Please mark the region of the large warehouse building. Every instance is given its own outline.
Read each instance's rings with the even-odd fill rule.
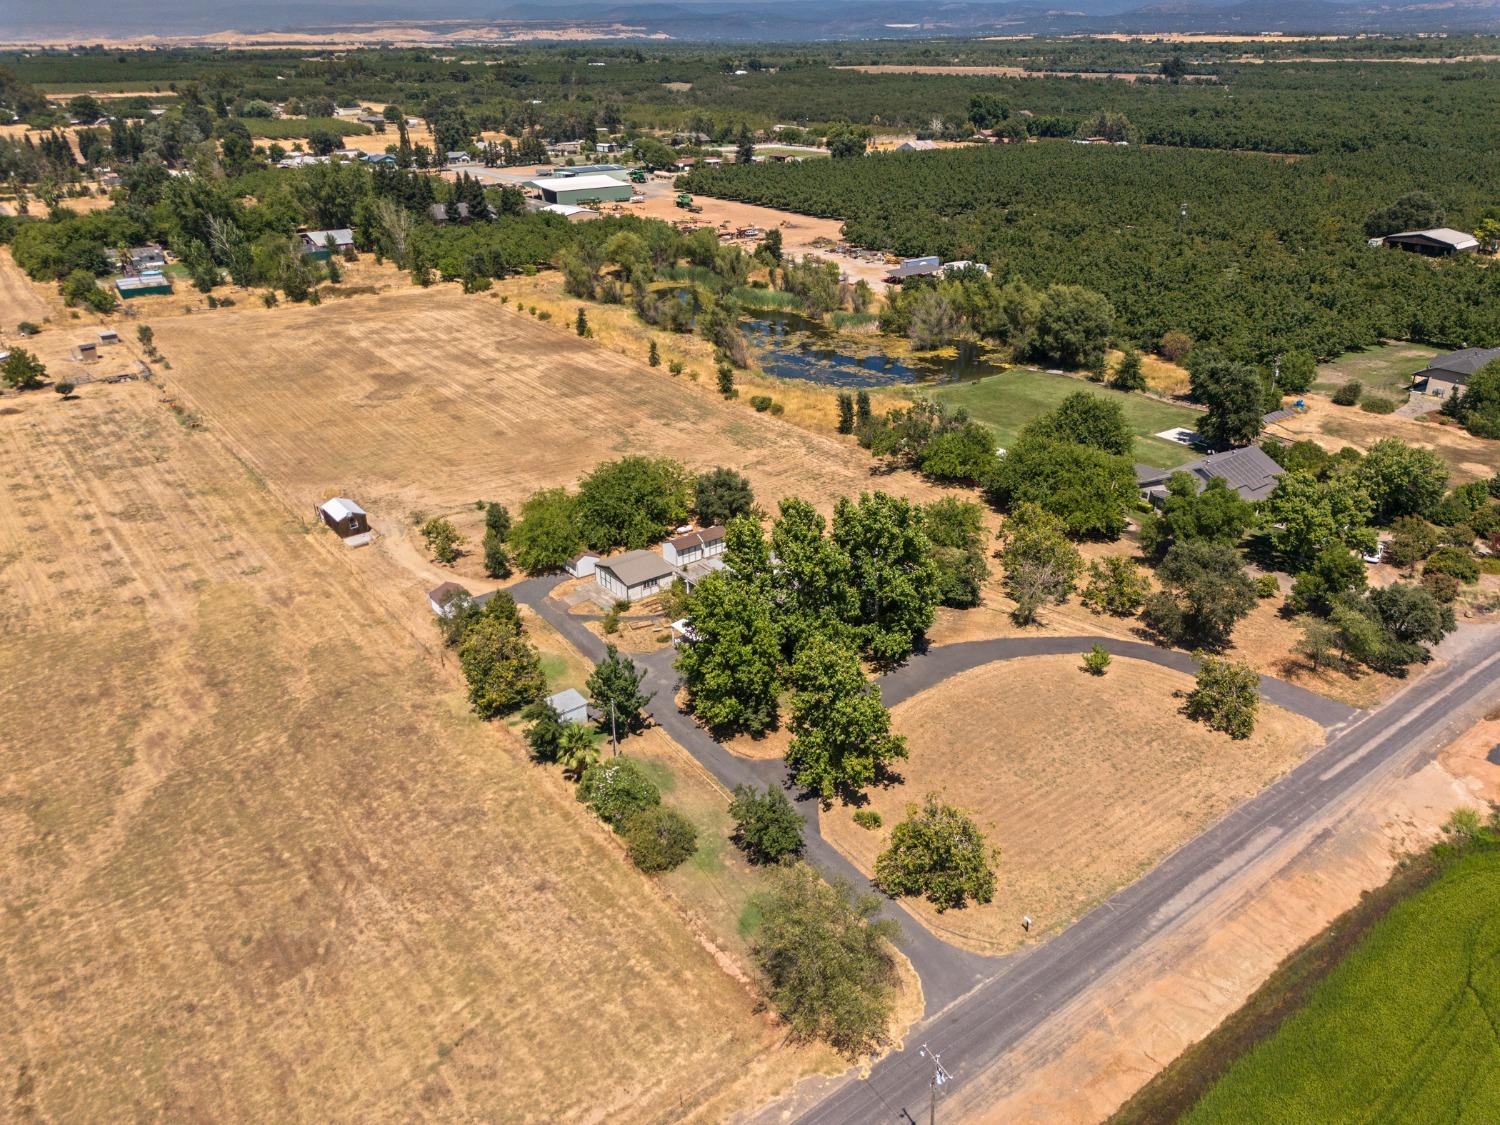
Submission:
[[[552,177],[527,181],[527,186],[537,189],[547,204],[581,204],[598,201],[628,201],[634,192],[631,184],[621,182],[608,174],[592,174],[564,178]]]

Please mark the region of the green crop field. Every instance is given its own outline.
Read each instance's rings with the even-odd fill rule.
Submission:
[[[1134,456],[1138,462],[1164,468],[1179,465],[1197,456],[1185,446],[1150,436],[1175,427],[1193,428],[1201,415],[1195,411],[1135,394],[1127,394],[1066,377],[1030,369],[1018,369],[972,382],[945,385],[932,391],[934,397],[950,407],[966,409],[973,418],[993,429],[1002,448],[1013,444],[1021,429],[1030,421],[1054,409],[1067,395],[1083,389],[1121,403],[1127,422],[1137,437]]]
[[[351,120],[335,118],[265,118],[245,117],[236,119],[246,126],[252,138],[259,139],[307,138],[311,132],[319,131],[344,136],[350,136],[371,133],[370,127]]]
[[[1239,1059],[1184,1120],[1193,1125],[1276,1123],[1280,1125],[1331,1125],[1342,1122],[1447,1122],[1465,1125],[1496,1121],[1500,1097],[1500,850],[1487,847],[1457,859],[1435,883],[1395,907],[1316,989],[1303,1009],[1287,1020],[1273,1036]]]

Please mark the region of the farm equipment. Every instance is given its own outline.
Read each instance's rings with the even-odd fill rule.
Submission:
[[[691,195],[686,192],[680,192],[676,198],[676,206],[687,210],[691,213],[701,213],[702,207],[693,203]]]
[[[648,178],[647,173],[643,170],[638,169],[630,171],[630,182],[637,184],[643,184],[647,182]]]

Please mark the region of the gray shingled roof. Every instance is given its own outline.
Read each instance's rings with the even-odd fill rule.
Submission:
[[[608,569],[628,588],[673,575],[674,567],[667,563],[661,555],[649,550],[636,550],[614,558],[600,560],[596,569]]]
[[[1500,348],[1468,348],[1435,357],[1430,361],[1427,368],[1417,374],[1415,378],[1420,379],[1436,375],[1448,382],[1466,383],[1468,378],[1489,363],[1500,358]]]
[[[1173,469],[1155,469],[1141,465],[1136,466],[1137,485],[1144,489],[1164,484],[1175,472],[1186,472],[1198,478],[1200,492],[1210,479],[1222,479],[1245,500],[1261,500],[1270,494],[1283,471],[1281,467],[1257,446],[1248,446],[1213,454]]]

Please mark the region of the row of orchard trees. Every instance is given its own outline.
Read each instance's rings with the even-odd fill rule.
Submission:
[[[1437,215],[1452,223],[1477,224],[1493,201],[1475,186],[1454,185],[1437,164],[1410,158],[1379,166],[1333,156],[1288,163],[1239,154],[1041,144],[777,165],[725,165],[696,169],[686,180],[690,190],[844,220],[849,241],[902,254],[988,262],[1001,282],[1015,277],[1036,288],[1057,284],[1089,287],[1106,297],[1117,317],[1118,334],[1144,348],[1174,329],[1221,348],[1235,358],[1269,362],[1278,354],[1299,349],[1321,359],[1389,337],[1475,345],[1500,342],[1500,275],[1469,259],[1434,263],[1365,246],[1365,219],[1429,177],[1443,185]]]

